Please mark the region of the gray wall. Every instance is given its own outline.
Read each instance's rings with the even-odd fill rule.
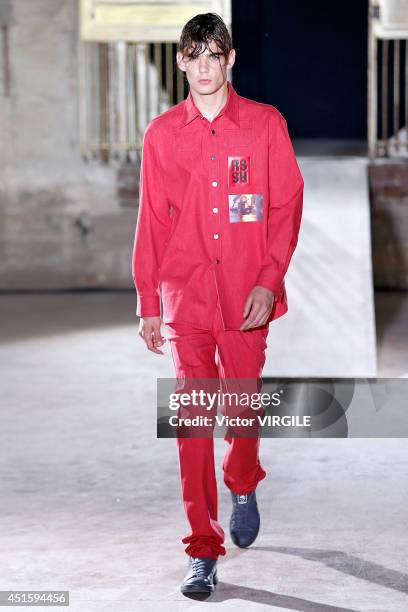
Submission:
[[[131,286],[130,262],[136,214],[136,197],[123,201],[119,194],[122,170],[94,161],[87,163],[81,160],[79,148],[78,117],[78,0],[13,0],[14,23],[10,28],[11,97],[5,97],[1,80],[0,105],[0,130],[2,143],[0,150],[0,289],[23,288],[56,288],[90,286]],[[128,179],[132,180],[132,170],[127,169]]]

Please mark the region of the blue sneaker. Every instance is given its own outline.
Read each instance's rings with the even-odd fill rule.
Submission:
[[[213,592],[218,581],[217,574],[217,561],[209,558],[203,557],[202,558],[189,556],[188,570],[180,589],[182,593],[211,593]]]
[[[251,545],[255,540],[258,534],[260,525],[260,517],[258,509],[255,491],[244,495],[236,495],[231,491],[233,506],[230,522],[230,532],[231,538],[234,544],[241,548],[245,548]]]

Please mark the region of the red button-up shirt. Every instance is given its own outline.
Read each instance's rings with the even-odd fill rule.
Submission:
[[[164,324],[174,322],[189,322],[201,328],[210,328],[215,305],[214,296],[218,296],[225,330],[238,330],[244,321],[243,312],[245,301],[254,286],[259,285],[273,291],[275,298],[268,322],[281,316],[289,309],[284,278],[297,243],[302,214],[304,182],[297,163],[284,117],[274,106],[254,101],[238,95],[231,83],[227,82],[228,98],[224,107],[211,122],[201,115],[194,102],[190,91],[187,98],[150,121],[144,133],[140,179],[139,210],[136,226],[132,262],[132,272],[138,300],[136,311],[137,316],[162,316]]]

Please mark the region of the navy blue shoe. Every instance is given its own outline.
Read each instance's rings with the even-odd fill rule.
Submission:
[[[213,592],[218,581],[217,574],[217,561],[206,557],[195,557],[189,556],[188,570],[180,589],[182,593],[211,593]]]
[[[230,533],[233,543],[240,548],[245,548],[251,545],[255,540],[258,534],[260,525],[260,517],[258,509],[255,490],[245,495],[236,495],[231,490],[233,505],[230,523]]]

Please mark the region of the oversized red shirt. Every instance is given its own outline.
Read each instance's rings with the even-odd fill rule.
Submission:
[[[162,316],[163,323],[190,322],[200,328],[210,328],[215,305],[214,299],[219,298],[225,330],[238,330],[244,321],[243,314],[244,305],[249,293],[256,284],[274,292],[275,300],[268,322],[281,316],[289,309],[284,278],[297,243],[302,214],[304,182],[299,169],[288,132],[286,120],[274,106],[254,101],[238,95],[231,83],[227,81],[228,97],[225,105],[211,122],[201,115],[194,102],[190,91],[186,99],[150,121],[144,133],[140,179],[139,210],[136,226],[132,262],[132,273],[137,295],[136,315],[141,316]]]

